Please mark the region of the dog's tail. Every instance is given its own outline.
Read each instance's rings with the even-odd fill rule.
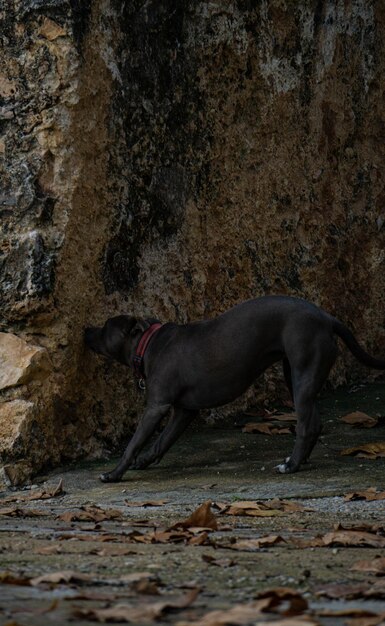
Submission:
[[[369,367],[382,370],[385,369],[385,360],[373,357],[364,350],[359,344],[353,334],[345,325],[335,318],[333,318],[333,330],[344,342],[355,357],[361,362]]]

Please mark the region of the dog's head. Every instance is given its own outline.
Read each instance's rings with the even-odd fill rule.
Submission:
[[[86,346],[95,352],[104,356],[118,361],[124,364],[129,364],[131,360],[134,346],[148,325],[147,321],[124,315],[120,315],[112,318],[109,318],[102,327],[91,327],[85,328],[84,335],[84,339]]]

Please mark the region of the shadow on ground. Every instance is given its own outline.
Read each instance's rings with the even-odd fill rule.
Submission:
[[[385,535],[384,500],[345,500],[346,494],[374,488],[384,490],[385,459],[372,460],[340,455],[341,449],[364,443],[385,441],[385,428],[380,424],[373,428],[355,428],[338,420],[342,415],[359,410],[374,416],[385,416],[385,385],[372,384],[352,392],[342,391],[323,396],[320,409],[325,430],[308,466],[296,474],[285,476],[274,473],[274,466],[290,453],[294,438],[291,434],[279,435],[247,434],[231,420],[212,426],[197,421],[156,468],[128,472],[123,483],[107,485],[98,482],[98,473],[112,468],[114,461],[80,464],[39,478],[33,489],[2,494],[0,517],[0,592],[1,624],[27,626],[55,623],[92,624],[96,621],[173,624],[275,624],[291,626],[309,624],[369,626],[385,622]],[[167,530],[188,516],[204,502],[211,501],[218,529]],[[270,514],[228,515],[223,505],[278,499],[302,505],[293,511],[282,510],[280,503],[270,506]],[[264,590],[274,590],[269,597],[276,598],[263,611],[259,602]],[[61,478],[64,492],[46,498]],[[214,608],[225,612],[199,621]],[[351,569],[362,560],[373,564],[365,568]],[[339,534],[321,542],[339,524]],[[270,537],[259,544],[255,540]],[[278,591],[290,587],[290,592]]]

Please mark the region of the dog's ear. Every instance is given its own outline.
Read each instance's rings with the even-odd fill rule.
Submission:
[[[131,329],[130,334],[131,336],[135,336],[136,333],[140,333],[143,334],[151,325],[155,323],[159,323],[159,320],[155,318],[136,318],[135,323]]]
[[[138,318],[133,325],[130,330],[130,335],[133,336],[138,333],[139,333],[143,334],[145,331],[150,325],[148,321],[142,318]]]

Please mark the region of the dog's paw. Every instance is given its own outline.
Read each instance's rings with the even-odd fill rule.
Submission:
[[[291,461],[290,457],[287,457],[284,461],[284,462],[276,466],[275,467],[278,473],[286,474],[295,472],[298,468],[294,466],[291,462]]]
[[[100,480],[105,483],[110,482],[119,482],[121,478],[122,477],[114,475],[112,472],[108,472],[101,474],[99,477]]]

